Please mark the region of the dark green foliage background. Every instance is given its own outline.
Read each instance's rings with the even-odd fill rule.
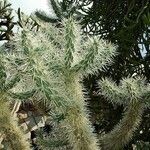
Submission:
[[[12,9],[9,7],[12,5],[5,0],[4,1],[0,1],[0,41],[6,40],[10,40],[10,38],[13,34],[13,30],[12,30],[14,26],[13,18],[12,13]]]

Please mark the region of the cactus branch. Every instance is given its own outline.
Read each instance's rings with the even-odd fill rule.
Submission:
[[[73,105],[71,107],[67,108],[67,114],[64,121],[62,123],[66,128],[69,142],[73,148],[73,150],[98,150],[98,141],[96,137],[93,132],[93,130],[91,124],[89,120],[88,112],[87,112],[85,104],[84,99],[82,92],[82,88],[78,80],[80,80],[75,76],[70,74],[70,75],[66,80],[66,90],[69,96],[72,101]],[[70,76],[72,76],[71,81],[70,80]]]
[[[127,109],[124,114],[122,119],[119,124],[117,124],[111,132],[107,134],[103,137],[102,137],[100,141],[101,141],[102,150],[122,150],[123,147],[129,143],[129,142],[132,138],[135,131],[139,126],[142,118],[142,116],[144,109],[143,105],[139,102],[136,102],[126,108]]]
[[[14,116],[11,115],[11,111],[9,109],[9,104],[7,100],[6,96],[4,96],[1,92],[0,95],[0,126],[0,132],[4,134],[5,135],[4,138],[3,142],[5,149],[7,146],[8,150],[10,148],[12,150],[30,150],[30,145],[26,138],[24,134],[19,127],[14,117]]]
[[[119,150],[123,149],[123,147],[129,143],[132,138],[135,131],[139,126],[142,119],[142,115],[144,110],[148,105],[145,103],[148,101],[149,97],[144,95],[148,95],[149,94],[145,94],[149,92],[149,87],[146,83],[144,79],[139,77],[135,77],[137,78],[124,78],[118,86],[110,80],[106,79],[104,79],[98,83],[101,87],[102,93],[107,99],[107,100],[113,102],[115,105],[120,104],[118,105],[123,104],[124,107],[125,105],[125,110],[123,118],[114,128],[111,132],[103,136],[100,141],[101,141],[101,145],[103,150]]]

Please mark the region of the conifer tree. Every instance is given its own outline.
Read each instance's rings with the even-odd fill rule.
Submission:
[[[5,40],[10,40],[10,38],[13,34],[13,30],[12,30],[14,26],[12,11],[11,4],[6,0],[0,0],[0,41]]]
[[[54,14],[47,14],[46,12],[39,10],[36,11],[35,14],[38,18],[46,22],[52,23],[56,23],[57,22],[62,21],[63,17],[63,15],[61,9],[61,8],[58,1],[56,0],[47,0],[50,10],[51,8],[54,12]]]

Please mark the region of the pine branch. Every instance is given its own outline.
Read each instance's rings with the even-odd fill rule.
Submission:
[[[43,21],[46,22],[51,23],[55,23],[59,21],[59,19],[57,18],[55,18],[47,14],[43,11],[39,10],[35,11],[35,15],[38,16],[36,17]]]
[[[15,24],[13,20],[12,11],[11,4],[6,0],[0,0],[0,41],[5,40],[10,40],[10,39],[13,35],[13,30],[12,30]]]
[[[22,12],[21,11],[19,7],[17,14],[18,16],[18,22],[17,22],[20,27],[23,28],[27,28],[31,30],[32,30],[36,29],[34,30],[38,31],[40,25],[39,25],[38,21],[35,17],[35,16],[32,15],[30,16],[29,17]]]
[[[61,21],[62,17],[62,13],[61,9],[57,0],[48,0],[49,5],[52,6],[53,9],[58,19],[59,18]]]

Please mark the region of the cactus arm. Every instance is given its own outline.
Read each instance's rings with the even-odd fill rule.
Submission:
[[[124,146],[128,144],[132,138],[135,131],[139,126],[142,119],[142,115],[144,110],[146,106],[145,103],[147,98],[149,97],[145,97],[145,93],[149,90],[148,89],[149,86],[145,86],[145,81],[143,78],[137,77],[135,78],[126,78],[122,80],[119,86],[118,86],[114,83],[113,82],[108,80],[104,80],[100,82],[103,90],[104,90],[103,94],[111,101],[120,104],[120,101],[123,101],[123,105],[125,106],[125,110],[124,115],[121,121],[115,126],[113,130],[109,133],[103,136],[100,141],[101,141],[102,150],[120,150],[124,148]],[[120,89],[121,89],[123,94],[119,93]],[[119,99],[120,97],[120,100],[116,101],[115,98]]]
[[[61,9],[57,1],[58,0],[48,0],[49,8],[52,9],[53,9],[54,13],[55,14],[48,14],[44,12],[46,11],[39,10],[35,11],[35,15],[41,20],[49,23],[58,23],[56,22],[61,21],[62,17],[62,14]]]
[[[9,109],[9,105],[8,101],[7,101],[5,96],[1,93],[0,100],[0,132],[4,134],[5,135],[4,138],[3,144],[10,148],[12,149],[10,150],[30,150],[30,145],[26,138],[24,134],[21,130],[17,124],[17,123],[14,116],[11,115],[11,111]]]
[[[129,143],[129,142],[132,138],[135,131],[139,126],[142,118],[142,116],[144,109],[143,105],[139,102],[136,102],[127,107],[127,110],[125,111],[123,119],[121,120],[119,124],[117,124],[111,132],[107,134],[103,137],[100,140],[102,148],[102,150],[122,150],[125,145]]]
[[[101,79],[103,80],[99,81],[100,90],[100,94],[104,95],[108,100],[109,101],[113,104],[120,104],[120,105],[125,103],[126,98],[126,94],[122,88],[121,86],[117,86],[116,83],[115,83],[110,79]]]
[[[15,77],[10,80],[7,84],[5,84],[4,90],[7,91],[10,89],[12,89],[16,84],[17,83],[21,80],[20,79],[19,75],[16,75]]]
[[[91,124],[89,120],[88,112],[86,109],[86,105],[82,92],[82,88],[78,81],[78,79],[77,77],[73,77],[70,81],[71,73],[70,75],[66,80],[66,90],[71,100],[73,105],[67,108],[67,114],[64,121],[62,123],[64,127],[65,125],[66,131],[67,129],[68,140],[74,150],[99,150],[98,145],[97,141],[98,141],[93,131]]]
[[[84,59],[82,60],[71,69],[74,70],[77,72],[80,70],[85,70],[86,69],[92,64],[95,57],[98,53],[98,42],[97,44],[96,40],[92,40],[94,41],[90,41],[92,42],[87,49],[88,49],[88,53],[86,54]]]
[[[33,91],[29,91],[18,93],[8,92],[8,95],[13,98],[15,99],[26,100],[33,96],[35,94],[35,90],[31,90]]]
[[[73,70],[78,71],[80,70],[81,73],[86,75],[87,74],[94,74],[98,72],[98,70],[100,70],[104,69],[106,65],[110,64],[112,61],[112,57],[116,55],[116,47],[111,44],[106,42],[102,40],[99,40],[96,38],[89,40],[86,45],[87,45],[86,48],[88,52],[87,53],[83,59],[84,60],[82,60],[72,68]]]
[[[66,68],[70,68],[71,66],[72,61],[73,63],[73,54],[75,51],[75,44],[74,46],[75,38],[74,28],[75,28],[74,22],[72,18],[70,18],[66,21],[64,21],[65,33],[64,37],[65,39],[65,56],[64,61],[65,59],[65,64]]]

